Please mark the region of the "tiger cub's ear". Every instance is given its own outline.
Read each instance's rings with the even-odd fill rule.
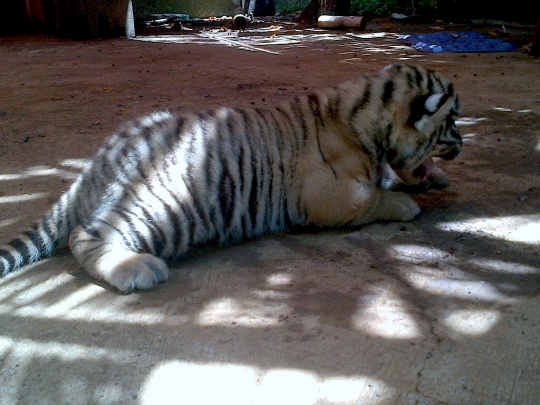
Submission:
[[[409,124],[418,131],[426,135],[431,134],[435,129],[437,125],[447,117],[455,103],[455,97],[452,95],[437,93],[419,97],[412,101],[411,106],[411,112],[409,118]]]

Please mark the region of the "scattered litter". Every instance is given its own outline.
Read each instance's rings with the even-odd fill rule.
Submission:
[[[498,39],[489,39],[475,32],[466,31],[468,32],[457,32],[453,33],[443,32],[439,32],[428,34],[422,34],[418,35],[414,34],[400,35],[398,39],[419,51],[431,53],[452,52],[462,53],[463,52],[510,52],[517,51],[517,48],[513,45]]]
[[[247,27],[249,20],[247,16],[243,14],[238,14],[233,17],[233,28],[241,30],[243,30]]]
[[[410,23],[425,23],[429,22],[429,18],[423,15],[417,14],[413,14],[408,16],[403,14],[397,13],[393,13],[390,17],[392,21],[393,20],[397,22]]]

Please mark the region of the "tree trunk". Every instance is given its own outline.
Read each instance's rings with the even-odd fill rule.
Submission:
[[[531,54],[534,56],[540,56],[540,15],[537,21],[536,27],[532,42]]]
[[[26,14],[28,19],[32,22],[45,23],[45,15],[43,7],[41,0],[26,0]]]
[[[243,4],[243,9],[247,12],[252,14],[255,16],[271,16],[275,15],[275,4],[274,0],[245,0],[241,3]]]
[[[350,0],[319,0],[319,15],[326,15],[345,16],[349,15],[350,4]]]

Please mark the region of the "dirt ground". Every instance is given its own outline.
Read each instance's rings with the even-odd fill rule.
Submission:
[[[235,33],[207,31],[169,37],[80,42],[37,36],[0,37],[0,241],[5,242],[32,223],[53,203],[99,146],[123,121],[156,110],[180,111],[226,105],[270,105],[278,100],[382,68],[389,63],[420,63],[452,78],[463,102],[460,128],[466,144],[461,157],[441,164],[452,183],[447,189],[414,196],[424,211],[414,222],[374,224],[360,229],[273,235],[231,247],[202,249],[173,264],[170,281],[151,292],[121,295],[87,278],[68,251],[0,279],[0,404],[8,404],[536,404],[540,395],[540,60],[523,53],[421,54],[398,43],[395,33],[434,28],[372,25],[358,33],[282,30]],[[508,29],[507,39],[523,43],[523,33]]]

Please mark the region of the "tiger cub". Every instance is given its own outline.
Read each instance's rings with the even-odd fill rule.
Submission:
[[[410,195],[390,190],[383,179],[389,169],[408,185],[425,182],[435,168],[432,157],[452,159],[461,151],[462,140],[455,123],[458,112],[458,97],[451,83],[437,74],[418,66],[393,65],[377,73],[353,79],[338,86],[299,96],[271,108],[219,108],[204,112],[176,115],[166,112],[155,113],[127,124],[103,145],[93,160],[45,215],[28,230],[0,248],[0,274],[5,275],[24,265],[39,260],[67,242],[79,263],[94,277],[105,281],[123,292],[139,289],[149,289],[168,278],[169,270],[165,261],[177,258],[194,246],[214,242],[221,244],[294,227],[312,225],[321,227],[358,226],[375,221],[410,221],[421,211]]]

